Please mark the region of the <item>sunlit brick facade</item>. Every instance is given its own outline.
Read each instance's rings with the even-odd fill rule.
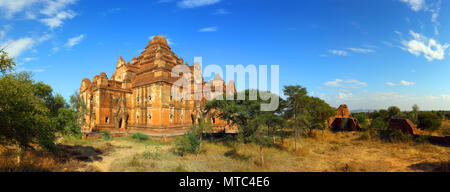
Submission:
[[[169,136],[182,134],[202,117],[214,127],[216,131],[228,131],[233,129],[220,119],[216,118],[211,114],[203,115],[201,107],[206,101],[202,95],[200,100],[194,100],[195,93],[201,93],[203,87],[223,88],[223,92],[234,93],[234,82],[230,82],[227,86],[220,76],[216,75],[210,82],[205,82],[201,74],[200,65],[196,64],[190,66],[172,52],[165,38],[161,36],[154,36],[140,56],[133,58],[131,62],[125,62],[121,56],[117,63],[115,72],[109,79],[105,73],[95,76],[92,82],[88,79],[83,79],[80,89],[80,97],[85,105],[85,116],[83,121],[82,132],[87,133],[93,132],[108,131],[114,133],[133,133],[138,132],[156,136],[165,135]],[[188,67],[192,76],[191,85],[191,99],[174,99],[171,90],[176,81],[183,77],[171,77],[171,71],[177,65],[184,65]],[[196,90],[194,84],[200,85]]]

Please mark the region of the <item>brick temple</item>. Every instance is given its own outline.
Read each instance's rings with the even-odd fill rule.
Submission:
[[[112,133],[126,134],[139,132],[154,136],[171,136],[184,134],[195,122],[199,122],[201,118],[212,125],[215,131],[231,132],[235,129],[219,118],[215,118],[212,112],[205,114],[201,106],[207,102],[202,94],[200,99],[194,99],[194,95],[202,92],[202,88],[208,86],[213,90],[223,88],[223,93],[235,93],[235,86],[232,80],[226,86],[223,79],[217,75],[210,82],[205,82],[201,73],[201,66],[197,63],[190,65],[171,51],[165,37],[161,36],[155,36],[140,55],[127,62],[120,56],[117,63],[115,72],[109,79],[104,71],[92,79],[82,79],[79,95],[84,104],[85,116],[82,125],[82,132],[86,134],[104,131]],[[190,69],[191,77],[191,99],[174,99],[171,90],[175,82],[181,78],[187,77],[185,73],[182,77],[172,77],[171,73],[173,66],[184,65]],[[208,95],[213,98],[217,96],[212,93]]]

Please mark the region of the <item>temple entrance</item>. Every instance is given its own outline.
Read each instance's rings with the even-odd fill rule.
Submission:
[[[191,116],[191,122],[193,126],[195,123],[195,117],[192,113]]]
[[[120,118],[119,121],[119,129],[123,128],[122,127],[122,118]]]
[[[129,116],[128,114],[125,119],[125,123],[124,128],[127,129],[128,122]]]

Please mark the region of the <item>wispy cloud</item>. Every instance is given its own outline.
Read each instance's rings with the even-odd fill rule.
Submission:
[[[357,48],[347,48],[350,50],[357,53],[372,53],[376,51],[372,49]]]
[[[202,28],[197,31],[201,32],[215,32],[219,29],[216,27],[205,27],[207,28]]]
[[[390,106],[398,106],[402,110],[411,110],[411,105],[418,104],[421,109],[426,110],[445,110],[450,108],[450,95],[433,95],[421,96],[398,93],[399,92],[366,92],[362,91],[364,92],[349,94],[348,92],[344,95],[341,93],[332,94],[324,96],[323,99],[328,103],[333,106],[338,106],[343,103],[347,103],[350,108],[355,110],[360,109],[378,109],[386,109]]]
[[[396,84],[392,82],[386,82],[385,84],[389,86],[395,86]]]
[[[438,20],[439,14],[440,16],[440,12],[442,1],[442,0],[429,1],[423,0],[399,0],[402,2],[406,3],[412,10],[416,12],[423,11],[427,12],[431,14],[431,23],[432,21],[434,27],[435,35],[439,35],[439,29],[440,23]]]
[[[351,88],[362,88],[368,86],[367,83],[363,82],[353,79],[344,80],[340,79],[336,79],[333,81],[329,81],[325,83],[326,86],[340,88],[346,88],[344,89]]]
[[[442,60],[445,58],[445,54],[446,50],[450,45],[450,44],[444,43],[446,44],[441,44],[435,40],[427,37],[418,33],[413,32],[415,31],[410,31],[410,35],[412,36],[412,39],[408,41],[403,39],[402,43],[403,47],[400,48],[402,49],[409,52],[414,55],[419,56],[423,53],[424,57],[429,61],[438,60]]]
[[[0,0],[0,9],[4,14],[6,18],[10,19],[18,13],[23,12],[26,19],[37,20],[41,22],[46,25],[52,29],[56,27],[60,27],[64,22],[64,20],[72,19],[77,15],[74,11],[67,8],[70,5],[75,4],[77,0]]]
[[[16,40],[10,40],[0,45],[0,47],[5,48],[5,51],[9,53],[9,56],[13,57],[17,57],[19,56],[25,51],[30,49],[34,46],[35,42],[32,38],[28,37],[24,37]]]
[[[1,9],[3,13],[6,18],[12,18],[16,13],[20,12],[26,8],[29,7],[38,2],[38,0],[0,0],[0,11]]]
[[[70,48],[80,43],[85,37],[85,35],[83,34],[75,37],[69,38],[67,42],[66,42],[64,46],[68,48]]]
[[[35,60],[37,60],[37,58],[31,57],[26,57],[22,59],[27,62]]]
[[[212,14],[217,15],[225,15],[230,14],[227,10],[223,9],[218,9]]]
[[[193,8],[205,6],[210,5],[212,5],[220,2],[222,0],[183,0],[178,2],[178,6],[182,8]]]
[[[329,50],[329,52],[335,55],[342,56],[348,56],[349,55],[347,51],[341,50]]]
[[[65,8],[68,6],[75,3],[77,1],[75,0],[52,0],[54,1],[48,0],[50,1],[46,1],[46,5],[45,6],[40,12],[42,14],[46,16],[47,17],[39,20],[48,26],[52,29],[56,27],[60,27],[63,23],[64,20],[70,19],[74,18],[77,14],[73,11]]]
[[[409,7],[414,11],[419,11],[425,8],[426,6],[425,0],[400,0],[400,1],[405,3],[408,4]]]
[[[415,82],[411,82],[403,80],[401,80],[400,83],[405,86],[410,86],[415,85]]]

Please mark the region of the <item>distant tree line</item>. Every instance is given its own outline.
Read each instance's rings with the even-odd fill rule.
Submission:
[[[450,111],[420,111],[418,105],[413,105],[411,111],[401,111],[397,106],[392,106],[387,109],[376,110],[372,112],[365,112],[353,113],[352,116],[358,119],[363,127],[367,127],[377,129],[384,130],[388,128],[389,122],[391,119],[402,118],[411,120],[418,128],[432,132],[438,130],[441,126],[442,120],[448,120],[450,117]]]

